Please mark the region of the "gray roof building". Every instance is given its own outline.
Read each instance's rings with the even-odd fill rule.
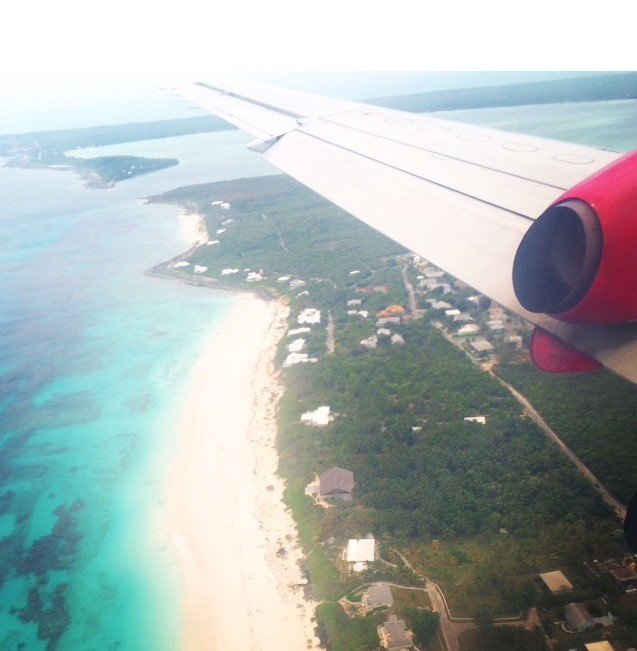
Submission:
[[[349,500],[352,496],[352,492],[355,484],[353,472],[339,467],[334,467],[319,475],[319,493],[322,498],[337,498]]]
[[[386,583],[378,583],[370,586],[363,594],[362,598],[363,608],[363,612],[366,613],[374,609],[384,607],[391,607],[393,604],[393,598],[390,586]]]
[[[378,632],[381,643],[388,651],[405,651],[413,649],[413,634],[406,628],[404,620],[398,620],[396,615],[390,615],[388,619],[385,623],[378,627]]]
[[[595,626],[595,622],[588,611],[585,605],[580,603],[570,603],[565,606],[565,616],[567,628],[572,632],[582,632]]]

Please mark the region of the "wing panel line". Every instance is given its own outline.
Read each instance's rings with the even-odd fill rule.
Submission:
[[[299,130],[303,134],[316,140],[350,153],[382,165],[386,167],[439,187],[443,189],[479,202],[479,203],[500,209],[508,213],[522,218],[530,222],[536,221],[535,219],[527,215],[486,200],[458,189],[433,180],[378,159],[314,134]],[[538,183],[530,179],[523,179],[533,183]],[[285,141],[285,135],[280,139]],[[467,163],[467,161],[458,161],[460,162]]]
[[[340,127],[344,127],[363,134],[367,136],[371,136],[380,140],[384,140],[420,151],[440,156],[455,161],[472,165],[490,171],[500,173],[504,173],[512,177],[549,187],[559,191],[565,192],[568,188],[540,181],[519,174],[507,172],[492,166],[486,165],[472,161],[437,150],[424,147],[405,141],[390,137],[380,135],[359,127],[355,127],[351,125],[344,125],[327,117],[320,118],[325,121]]]

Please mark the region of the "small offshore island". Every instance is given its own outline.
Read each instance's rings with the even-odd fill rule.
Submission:
[[[176,120],[169,120],[48,132],[41,132],[0,136],[0,157],[6,157],[8,166],[24,168],[43,168],[77,172],[86,182],[86,187],[93,189],[107,189],[122,181],[178,164],[178,160],[173,158],[167,159],[150,158],[135,156],[103,156],[91,158],[79,158],[68,153],[75,149],[127,142],[226,129],[224,124],[210,116]]]

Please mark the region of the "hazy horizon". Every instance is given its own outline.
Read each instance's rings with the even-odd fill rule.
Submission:
[[[194,70],[189,72],[127,76],[112,75],[101,77],[86,73],[68,76],[34,75],[13,86],[5,84],[3,91],[5,99],[0,105],[0,131],[2,135],[147,121],[204,115],[206,111],[183,102],[170,94],[169,87],[205,79],[208,73]],[[482,71],[466,72],[401,71],[389,72],[254,72],[232,72],[234,76],[347,99],[362,100],[378,97],[471,87],[499,85],[599,74],[604,72],[555,72],[537,71],[515,72]]]

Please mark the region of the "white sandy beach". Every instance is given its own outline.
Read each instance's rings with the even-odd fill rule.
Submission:
[[[200,214],[187,211],[183,211],[179,216],[179,220],[181,227],[183,239],[190,245],[197,244],[199,245],[204,244],[209,240],[204,218]]]
[[[273,360],[276,344],[286,329],[287,306],[279,302],[265,302],[248,295],[237,297],[237,306],[212,339],[195,372],[192,388],[181,423],[180,451],[172,466],[169,493],[173,540],[183,569],[185,591],[183,651],[269,650],[290,651],[318,648],[312,620],[314,606],[303,599],[302,577],[297,563],[301,555],[292,518],[282,502],[283,483],[276,475],[276,407],[281,389],[274,374]]]

